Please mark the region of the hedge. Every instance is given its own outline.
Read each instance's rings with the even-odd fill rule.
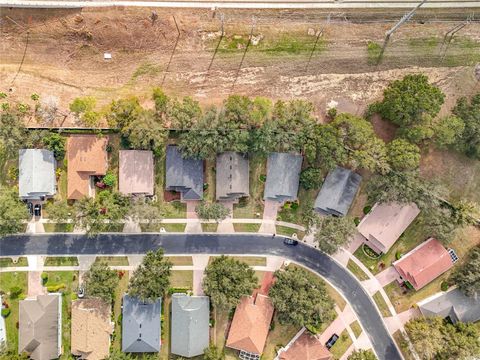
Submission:
[[[66,285],[62,283],[55,285],[47,286],[47,291],[50,292],[57,292],[62,289],[66,288]]]

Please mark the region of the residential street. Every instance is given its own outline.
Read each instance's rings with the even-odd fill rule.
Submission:
[[[370,339],[379,358],[383,360],[394,360],[402,358],[387,330],[385,325],[372,300],[359,283],[348,271],[328,256],[312,248],[301,243],[297,247],[283,245],[283,237],[279,236],[275,238],[269,235],[252,234],[116,234],[104,234],[91,238],[78,234],[48,234],[11,236],[0,239],[0,256],[47,255],[117,255],[142,254],[151,249],[163,247],[167,254],[240,254],[273,255],[287,258],[309,268],[324,277],[336,287],[348,300],[361,322]]]

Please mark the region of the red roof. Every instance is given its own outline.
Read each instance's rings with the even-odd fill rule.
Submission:
[[[413,287],[417,290],[426,285],[439,276],[453,267],[453,262],[448,252],[442,244],[438,240],[431,238],[426,241],[412,250],[401,258],[393,263],[393,265],[403,279],[411,283]]]
[[[282,352],[279,356],[279,360],[329,360],[333,359],[333,356],[325,346],[321,344],[319,340],[306,331],[304,331],[286,351]]]

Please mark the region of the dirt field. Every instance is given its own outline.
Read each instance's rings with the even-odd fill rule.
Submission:
[[[332,15],[329,23],[325,13],[313,11],[248,11],[232,10],[214,13],[206,10],[181,10],[157,9],[157,19],[152,21],[150,9],[117,9],[54,10],[2,9],[0,90],[9,93],[14,100],[23,101],[35,92],[44,97],[53,97],[62,110],[76,97],[89,94],[97,97],[99,104],[106,104],[113,98],[135,94],[147,102],[151,86],[163,86],[170,95],[191,95],[203,103],[219,103],[232,92],[255,96],[268,96],[274,98],[306,98],[315,103],[318,115],[323,115],[327,103],[334,101],[342,111],[361,113],[366,104],[377,98],[389,80],[414,72],[424,72],[447,93],[446,108],[450,107],[458,96],[472,93],[479,86],[473,75],[473,65],[480,61],[480,25],[471,24],[458,33],[443,57],[442,44],[444,34],[460,21],[444,23],[432,22],[407,24],[393,36],[380,65],[372,61],[373,52],[367,50],[368,41],[382,44],[385,31],[392,26],[392,22],[383,22],[387,15],[364,14]],[[255,23],[253,31],[254,39],[245,56],[242,68],[238,71],[251,29],[252,17]],[[180,38],[173,54],[177,35],[174,15],[180,30]],[[224,20],[225,35],[219,44],[222,16]],[[113,58],[109,61],[102,60],[104,52],[110,52]]]

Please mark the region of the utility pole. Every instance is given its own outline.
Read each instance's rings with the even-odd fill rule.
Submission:
[[[204,87],[206,81],[210,70],[212,66],[216,55],[220,45],[224,37],[225,32],[224,29],[224,14],[222,13],[220,14],[221,26],[221,33],[220,38],[217,44],[210,62],[208,67],[204,78],[202,87]]]
[[[161,83],[161,87],[163,87],[165,79],[167,74],[172,60],[179,40],[181,34],[177,23],[176,20],[175,16],[173,16],[173,17],[177,32],[177,37],[168,63],[166,69],[165,69],[163,78]]]
[[[232,94],[237,80],[244,61],[246,54],[251,43],[255,26],[255,17],[252,16],[252,23],[251,30],[246,47],[245,48],[242,58],[236,73],[231,89],[231,94]]]
[[[313,55],[316,49],[318,42],[320,38],[323,34],[324,29],[323,28],[317,32],[317,34],[315,42],[312,49],[307,63],[304,71],[306,72],[309,66]]]
[[[474,14],[470,14],[465,21],[459,24],[458,24],[448,31],[445,35],[440,49],[441,60],[443,61],[446,55],[448,48],[456,33],[461,30],[468,25],[469,25],[474,18]]]
[[[387,46],[391,36],[399,27],[412,18],[415,13],[427,0],[424,0],[408,13],[403,16],[391,29],[387,31],[385,35],[386,35],[382,48],[377,61],[377,64],[380,64],[381,61],[385,50]]]

